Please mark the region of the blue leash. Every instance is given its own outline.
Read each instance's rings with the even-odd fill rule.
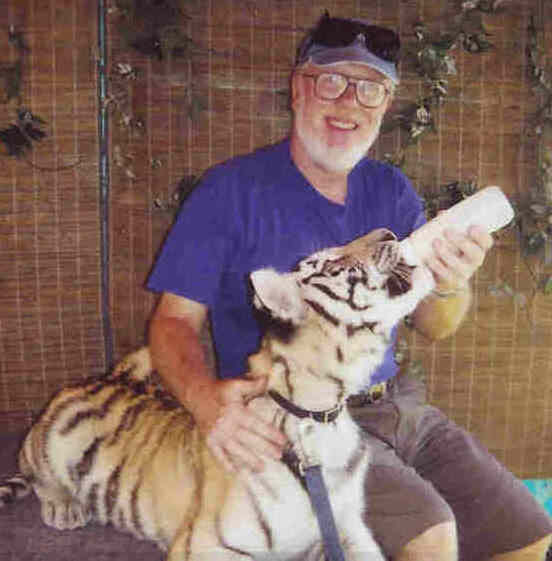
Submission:
[[[311,501],[316,514],[323,541],[326,554],[326,561],[345,561],[344,555],[341,546],[340,541],[327,491],[323,478],[320,465],[316,465],[304,469],[304,478]]]
[[[345,561],[326,486],[323,479],[321,466],[317,451],[310,441],[314,423],[329,423],[335,421],[343,409],[344,405],[340,404],[329,410],[315,412],[303,409],[288,400],[275,391],[268,391],[270,397],[286,410],[302,420],[299,425],[299,441],[301,452],[301,459],[293,449],[286,450],[282,459],[293,473],[304,481],[317,519],[323,542],[326,555],[326,561]]]

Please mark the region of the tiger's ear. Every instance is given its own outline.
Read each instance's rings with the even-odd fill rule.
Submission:
[[[254,304],[259,309],[268,311],[273,318],[285,322],[290,322],[295,325],[300,324],[306,316],[306,307],[301,297],[300,288],[292,275],[286,274],[281,274],[271,269],[262,269],[251,273],[250,278],[255,293]]]

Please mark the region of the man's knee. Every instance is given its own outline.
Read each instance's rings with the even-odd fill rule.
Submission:
[[[456,561],[458,557],[458,543],[456,525],[454,521],[447,521],[431,527],[407,543],[395,558],[395,561]]]
[[[552,541],[552,535],[549,535],[544,538],[524,548],[491,557],[490,561],[544,561],[548,550]]]

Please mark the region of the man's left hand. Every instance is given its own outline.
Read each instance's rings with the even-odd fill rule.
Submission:
[[[433,246],[434,253],[427,259],[426,264],[434,275],[436,282],[436,290],[451,291],[466,289],[468,281],[483,262],[487,253],[493,244],[493,237],[481,226],[471,226],[466,236],[452,229],[445,229],[443,238],[434,239]]]

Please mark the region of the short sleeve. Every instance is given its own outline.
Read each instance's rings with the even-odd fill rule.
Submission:
[[[426,218],[424,210],[424,205],[421,199],[414,189],[409,179],[401,172],[398,169],[394,169],[394,180],[397,184],[397,188],[398,196],[396,206],[396,218],[394,222],[398,225],[395,232],[400,240],[409,236],[415,230],[426,222]]]
[[[169,232],[147,281],[147,287],[154,292],[170,292],[197,301],[210,307],[216,299],[223,273],[227,268],[234,250],[238,230],[237,224],[240,214],[237,210],[231,174],[223,174],[216,169],[209,172],[184,203],[173,226]]]

